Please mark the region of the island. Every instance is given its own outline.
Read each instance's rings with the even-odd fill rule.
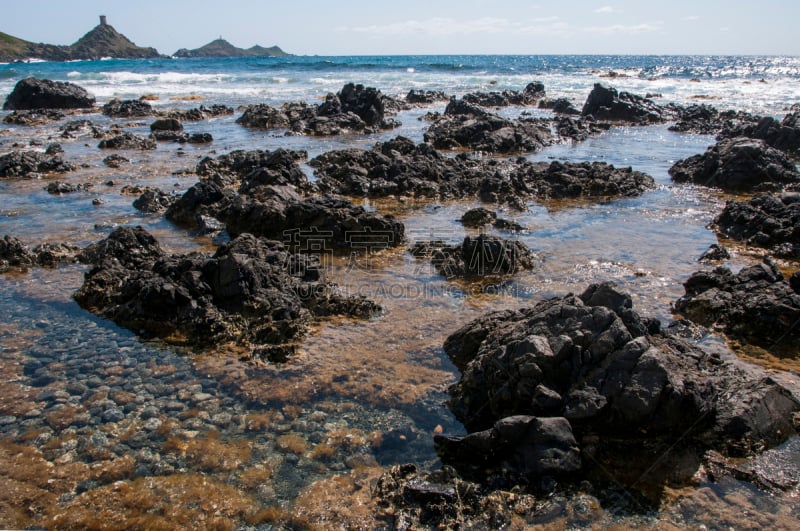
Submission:
[[[182,58],[217,57],[280,57],[292,55],[285,52],[278,46],[264,47],[257,45],[247,49],[239,48],[220,37],[199,48],[191,50],[183,48],[176,51],[172,56]]]
[[[105,16],[101,15],[99,24],[71,45],[56,45],[31,42],[0,32],[0,62],[17,62],[38,59],[49,61],[88,60],[96,60],[107,57],[129,59],[142,59],[162,57],[156,49],[151,47],[139,47],[109,24]]]

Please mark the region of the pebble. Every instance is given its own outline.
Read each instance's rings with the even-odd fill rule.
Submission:
[[[159,415],[159,409],[152,405],[148,405],[142,410],[140,414],[140,418],[145,419],[143,420],[151,419]]]
[[[163,422],[158,418],[154,417],[148,419],[144,424],[144,429],[148,431],[153,431],[157,430],[162,426]]]
[[[198,404],[209,400],[215,397],[208,393],[203,392],[199,392],[191,395],[191,400],[194,404]]]
[[[124,412],[119,409],[115,408],[105,410],[102,414],[102,418],[107,422],[119,422],[125,418]]]
[[[12,415],[6,415],[8,416],[4,416],[0,417],[0,426],[3,426],[15,423],[17,419],[18,418]]]

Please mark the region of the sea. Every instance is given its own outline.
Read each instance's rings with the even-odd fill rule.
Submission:
[[[463,428],[446,407],[447,389],[459,376],[441,348],[448,334],[488,311],[526,306],[545,298],[583,291],[590,283],[611,280],[633,295],[634,309],[667,325],[673,320],[672,305],[684,292],[683,283],[695,271],[710,267],[697,260],[712,244],[725,243],[707,226],[731,196],[715,190],[672,183],[667,171],[676,161],[705,151],[716,140],[711,136],[673,132],[664,124],[644,127],[618,127],[579,143],[559,144],[524,156],[532,160],[603,161],[649,173],[659,186],[639,197],[597,202],[529,202],[524,212],[491,206],[526,230],[501,236],[521,239],[536,255],[537,267],[488,289],[446,280],[401,247],[366,257],[334,257],[326,274],[345,291],[368,296],[381,304],[384,312],[368,322],[334,318],[317,324],[284,365],[253,360],[246,348],[229,344],[208,352],[147,339],[79,308],[70,296],[80,287],[87,266],[75,265],[0,274],[0,467],[16,487],[0,495],[0,524],[15,527],[100,527],[111,520],[120,526],[243,527],[371,528],[376,524],[368,512],[370,485],[391,466],[407,462],[429,471],[440,466],[433,444],[434,433],[464,434]],[[210,132],[215,140],[209,145],[160,144],[155,151],[121,152],[132,162],[116,170],[105,166],[96,138],[62,138],[63,120],[39,126],[0,125],[0,155],[20,148],[41,150],[57,141],[78,169],[56,179],[88,187],[75,193],[54,196],[43,189],[52,178],[0,180],[0,235],[11,234],[30,246],[45,242],[94,243],[120,225],[142,225],[170,252],[213,251],[215,242],[174,226],[159,215],[143,214],[133,208],[130,187],[156,187],[180,194],[197,181],[192,169],[203,158],[237,150],[290,148],[307,151],[309,159],[333,149],[362,148],[401,134],[421,143],[427,125],[424,114],[444,110],[445,102],[397,113],[399,128],[370,135],[311,137],[248,129],[234,123],[246,104],[315,103],[352,81],[400,98],[413,89],[442,91],[453,96],[479,91],[521,90],[531,81],[542,81],[549,98],[569,98],[579,109],[596,82],[668,103],[706,105],[781,118],[800,100],[800,57],[755,56],[495,55],[450,55],[121,60],[0,64],[0,98],[28,76],[76,83],[95,95],[100,106],[112,99],[147,99],[158,111],[222,103],[235,109],[233,115],[184,124],[188,132]],[[533,522],[554,528],[617,527],[793,528],[800,516],[797,493],[770,493],[731,477],[717,483],[699,473],[681,484],[644,474],[633,489],[620,484],[610,470],[607,485],[542,499]],[[384,200],[358,200],[365,208],[396,216],[406,227],[409,243],[432,238],[456,242],[473,233],[457,221],[479,201]],[[64,119],[87,119],[107,128],[114,121],[135,134],[149,134],[149,119],[112,120],[95,111]],[[800,370],[800,362],[759,351],[734,352],[775,371]],[[735,270],[762,260],[756,251],[732,245],[733,256],[725,265]],[[496,111],[504,116],[552,116],[547,110],[511,106]],[[796,438],[783,448],[793,458],[781,465],[800,478]],[[697,340],[712,349],[731,349],[724,339],[711,334]],[[783,271],[794,271],[799,264],[782,261]],[[675,455],[675,470],[687,466]],[[313,168],[301,165],[313,181]]]

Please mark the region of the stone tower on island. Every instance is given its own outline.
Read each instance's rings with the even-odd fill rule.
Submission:
[[[100,25],[102,26],[106,26],[107,24],[107,19],[105,15],[101,15],[99,16],[100,20]]]

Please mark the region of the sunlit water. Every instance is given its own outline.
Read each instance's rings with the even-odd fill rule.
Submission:
[[[349,293],[366,295],[383,305],[383,313],[368,322],[339,319],[321,322],[304,340],[294,358],[282,365],[255,363],[239,348],[227,345],[211,352],[194,352],[140,339],[133,333],[80,309],[70,296],[81,284],[85,267],[79,265],[0,276],[0,353],[6,384],[0,431],[5,441],[34,445],[61,471],[78,463],[104,464],[132,455],[134,466],[122,479],[205,475],[214,483],[231,485],[256,506],[311,512],[313,485],[363,470],[411,461],[426,469],[438,465],[431,435],[464,431],[445,408],[446,389],[458,376],[441,349],[444,339],[461,325],[487,311],[532,304],[543,298],[584,290],[591,283],[612,279],[633,295],[636,310],[668,323],[671,305],[683,292],[682,283],[701,266],[696,259],[718,238],[706,227],[726,198],[717,191],[672,185],[666,170],[679,159],[704,151],[712,137],[672,133],[664,125],[642,128],[618,128],[577,145],[558,145],[528,156],[532,160],[603,161],[650,173],[659,187],[639,197],[596,203],[530,203],[526,212],[499,209],[499,214],[527,228],[522,233],[494,232],[523,241],[537,255],[537,267],[498,285],[478,287],[444,280],[429,265],[412,257],[405,246],[358,258],[336,257],[327,274]],[[238,149],[302,148],[312,157],[333,149],[369,146],[400,133],[420,142],[427,123],[417,118],[439,106],[400,113],[401,128],[376,135],[316,139],[249,130],[235,124],[236,115],[187,125],[187,132],[211,132],[215,139],[211,147],[161,143],[155,152],[123,152],[134,162],[115,171],[104,166],[95,138],[59,139],[58,123],[38,128],[4,127],[0,140],[0,154],[16,144],[61,142],[65,159],[83,167],[58,179],[92,185],[91,190],[56,197],[44,191],[47,180],[7,180],[0,183],[0,234],[12,234],[30,245],[46,241],[68,241],[83,246],[105,237],[117,225],[143,225],[172,253],[212,249],[208,239],[193,238],[158,215],[142,215],[131,206],[135,196],[121,194],[124,185],[152,186],[181,193],[197,180],[184,172],[204,157]],[[161,106],[188,106],[167,97],[200,92],[209,104],[315,98],[315,83],[335,91],[344,81],[360,80],[397,94],[419,86],[452,92],[492,88],[522,88],[531,75],[502,69],[415,67],[415,77],[394,68],[347,67],[341,72],[319,67],[319,77],[290,63],[265,74],[254,63],[252,77],[242,80],[242,73],[164,74],[166,66],[209,68],[198,63],[165,61],[131,74],[129,61],[107,71],[90,62],[61,65],[9,65],[0,85],[7,92],[17,76],[45,67],[95,91],[102,98],[159,93]],[[598,76],[591,69],[629,69],[631,77],[612,81],[639,91],[657,89],[690,103],[693,91],[709,91],[725,106],[776,113],[791,102],[780,87],[795,82],[797,65],[791,60],[751,64],[746,74],[716,72],[697,83],[701,66],[676,76],[670,64],[650,69],[612,62],[549,72],[545,61],[535,73],[558,81],[548,93],[582,99]],[[661,512],[635,515],[608,507],[577,514],[572,499],[552,522],[577,525],[672,522],[677,525],[725,522],[737,526],[736,513],[748,510],[751,525],[783,527],[797,515],[791,498],[776,500],[743,483],[731,481],[671,492]],[[427,202],[363,201],[366,207],[397,216],[405,225],[409,243],[433,238],[456,242],[472,232],[457,221],[465,211],[481,204],[475,201]],[[84,490],[103,487],[103,481],[90,482],[77,471],[74,486],[58,491],[58,508],[76,514]],[[149,120],[125,121],[132,133],[147,134]],[[767,77],[772,91],[749,91],[753,78]],[[731,267],[753,263],[754,257],[735,254]],[[85,116],[103,126],[110,121],[96,113]],[[222,456],[213,462],[196,457],[197,452]],[[502,112],[512,117],[523,110],[513,107]],[[247,82],[259,89],[252,94],[243,88]],[[270,86],[262,83],[269,74],[276,79]]]

